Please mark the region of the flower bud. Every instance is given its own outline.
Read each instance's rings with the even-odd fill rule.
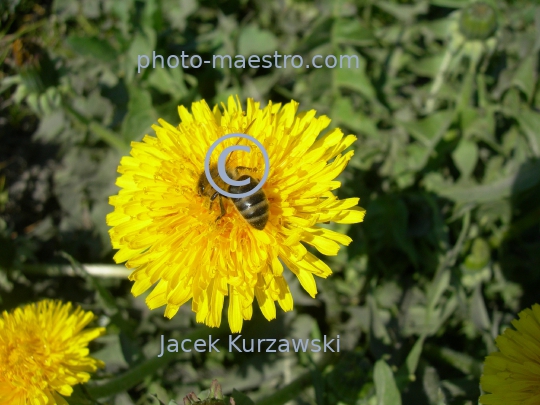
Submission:
[[[183,399],[184,405],[190,405],[194,404],[201,405],[235,405],[235,402],[233,398],[231,398],[227,401],[225,397],[223,396],[221,387],[217,380],[213,380],[209,391],[208,398],[204,400],[202,400],[193,392],[189,394]]]
[[[486,40],[494,34],[498,26],[496,11],[492,6],[484,2],[476,2],[462,9],[459,21],[459,28],[461,33],[469,40]]]

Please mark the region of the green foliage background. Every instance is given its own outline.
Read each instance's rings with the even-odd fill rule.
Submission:
[[[126,0],[52,1],[8,0],[0,3],[0,293],[2,310],[47,297],[73,301],[99,315],[97,323],[107,326],[107,334],[92,346],[93,353],[108,365],[68,401],[72,404],[104,403],[121,405],[179,401],[190,391],[201,392],[217,377],[227,396],[235,392],[236,403],[318,405],[477,404],[483,358],[496,349],[494,341],[520,310],[537,302],[540,286],[540,93],[538,86],[540,8],[535,1],[491,1],[498,14],[498,30],[488,41],[462,41],[455,25],[466,0],[323,0],[319,1],[211,0]],[[178,124],[177,106],[205,98],[211,106],[235,93],[264,102],[298,100],[302,109],[314,109],[333,118],[332,124],[358,136],[353,160],[341,177],[340,197],[359,196],[368,213],[363,224],[336,228],[349,234],[355,242],[327,261],[335,273],[329,279],[316,281],[320,292],[314,301],[290,278],[296,309],[268,323],[256,308],[253,320],[244,324],[244,338],[300,338],[341,335],[342,353],[326,356],[301,354],[185,353],[157,358],[160,335],[178,339],[228,335],[227,322],[217,331],[196,324],[187,304],[171,322],[163,317],[163,310],[148,311],[143,297],[132,298],[126,269],[114,265],[104,216],[111,211],[107,197],[116,193],[116,167],[132,141],[139,141],[159,117]],[[164,55],[197,54],[210,61],[213,54],[301,54],[307,61],[313,54],[358,55],[360,69],[213,69],[209,64],[197,69],[147,69],[137,74],[137,55],[154,52]]]

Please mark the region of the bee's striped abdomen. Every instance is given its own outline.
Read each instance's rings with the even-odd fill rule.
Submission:
[[[269,204],[265,194],[261,189],[255,193],[246,197],[238,198],[231,198],[236,208],[242,216],[250,225],[259,230],[263,230],[268,222],[269,216]],[[244,186],[229,186],[229,193],[236,194],[245,193],[250,191],[257,186],[258,182],[250,176],[246,175],[242,175],[236,180],[240,180],[250,179],[250,183]]]

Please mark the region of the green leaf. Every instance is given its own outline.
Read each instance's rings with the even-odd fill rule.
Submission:
[[[21,84],[23,81],[23,77],[20,76],[22,75],[15,75],[11,76],[5,76],[0,84],[0,94],[2,93],[10,87],[16,85]]]
[[[410,352],[405,362],[409,376],[413,375],[416,371],[422,351],[425,338],[422,335],[416,342]]]
[[[82,5],[82,15],[83,15],[89,19],[95,19],[99,17],[100,17],[101,12],[100,8],[100,1],[96,1],[94,0],[92,1],[85,1]]]
[[[445,380],[441,380],[441,385],[450,396],[448,403],[453,403],[453,399],[460,397],[467,397],[471,398],[476,397],[476,398],[480,395],[478,381],[471,377],[464,377],[464,378]]]
[[[417,23],[419,28],[423,29],[427,29],[430,35],[433,35],[433,38],[441,39],[445,39],[449,33],[453,23],[452,19],[444,18],[429,20],[422,21]],[[441,62],[444,55],[443,53],[440,53]],[[426,37],[429,39],[429,36]]]
[[[123,354],[120,339],[120,334],[114,334],[110,333],[100,337],[98,341],[100,345],[103,345],[103,347],[96,351],[92,352],[92,357],[101,360],[106,364],[108,368],[127,368],[131,364],[127,362]]]
[[[377,405],[401,405],[402,403],[400,394],[396,384],[392,370],[388,364],[382,359],[376,362],[374,369],[374,380],[377,398]]]
[[[429,401],[429,405],[446,405],[446,402],[444,400],[444,395],[440,387],[440,379],[437,370],[431,366],[427,365],[423,368],[422,383],[424,392]]]
[[[86,391],[84,385],[80,384],[76,384],[78,385],[73,386],[73,390],[72,394],[68,397],[61,397],[66,400],[69,405],[99,405],[97,402],[89,398],[85,391]]]
[[[498,144],[495,136],[496,132],[495,113],[494,111],[486,111],[481,114],[480,110],[470,108],[468,115],[462,112],[462,129],[464,138],[471,140],[475,139],[478,140],[482,140],[486,142],[497,151],[502,151],[499,144]],[[467,122],[465,124],[465,118],[468,118]]]
[[[432,78],[436,76],[440,68],[445,55],[443,52],[433,55],[427,56],[419,60],[417,59],[413,59],[408,63],[408,67],[415,73],[420,76],[430,77]]]
[[[94,37],[90,37],[71,35],[66,40],[67,44],[76,52],[80,55],[100,60],[101,61],[109,63],[117,59],[117,52],[107,41]]]
[[[335,20],[332,29],[332,41],[336,44],[344,44],[364,46],[372,44],[376,39],[376,38],[372,30],[364,25],[357,19],[350,19],[340,18]]]
[[[165,94],[170,94],[174,100],[180,100],[187,96],[188,90],[185,84],[184,79],[183,71],[180,66],[176,68],[169,68],[166,64],[166,57],[165,59],[165,68],[160,67],[153,69],[148,77],[148,82],[152,87]]]
[[[371,326],[370,326],[373,337],[379,340],[384,344],[387,345],[391,344],[391,339],[388,331],[385,324],[389,317],[389,311],[384,309],[378,308],[375,300],[372,295],[368,295],[367,300],[371,314]]]
[[[432,141],[439,139],[442,134],[446,131],[451,123],[454,114],[453,111],[446,110],[442,111],[438,111],[421,120],[403,122],[398,120],[398,124],[407,130],[413,137],[427,146],[431,146]]]
[[[466,178],[470,177],[476,166],[478,158],[478,148],[476,143],[466,139],[462,139],[455,150],[452,153],[452,157],[456,166],[459,170],[461,174],[462,178]]]
[[[464,263],[467,268],[473,270],[479,270],[485,267],[488,263],[490,259],[491,254],[491,250],[489,244],[484,239],[480,238],[476,238],[473,242],[470,254],[466,258]]]
[[[502,103],[503,111],[507,114],[516,117],[520,115],[522,108],[521,95],[519,90],[515,87],[511,87],[506,92],[505,90]]]
[[[129,323],[129,321],[124,318],[123,314],[114,297],[109,290],[104,287],[99,279],[91,275],[85,268],[85,267],[78,262],[70,255],[65,252],[61,252],[60,255],[68,260],[73,268],[75,270],[91,284],[97,293],[98,299],[105,311],[110,317],[112,323],[118,326],[122,332],[133,340],[135,339],[134,332],[134,325]],[[133,349],[139,352],[137,359],[142,355],[137,346]]]
[[[101,385],[88,386],[87,389],[91,396],[95,398],[105,398],[110,397],[116,394],[130,389],[145,379],[146,377],[154,375],[159,369],[165,366],[172,360],[171,356],[164,355],[160,358],[156,357],[149,359],[138,365],[131,368],[126,372],[116,376],[112,379]]]
[[[484,300],[480,283],[476,287],[472,297],[471,308],[471,317],[474,324],[477,328],[481,330],[488,331],[491,329],[491,324],[490,320]]]
[[[178,357],[178,353],[172,352],[166,352],[160,357],[152,357],[132,367],[128,370],[100,384],[87,384],[87,390],[91,396],[97,399],[110,397],[119,393],[130,389],[148,377],[153,375],[160,369],[164,367]],[[190,339],[194,341],[198,339],[208,339],[209,331],[209,327],[201,327],[182,337],[185,339]],[[212,328],[211,335],[218,338],[224,335],[227,330],[226,325],[223,324],[218,330]]]
[[[406,146],[406,152],[405,156],[407,163],[406,167],[413,172],[421,170],[427,162],[429,158],[428,154],[430,153],[431,149],[421,144],[415,142],[410,144]]]
[[[372,364],[367,360],[365,352],[356,350],[349,352],[345,356],[341,356],[337,363],[324,377],[324,385],[320,388],[324,388],[327,399],[330,395],[334,395],[345,403],[354,403],[363,387],[366,383],[371,385],[371,379],[369,375],[372,370]]]
[[[312,370],[309,370],[301,374],[291,382],[268,396],[258,400],[255,405],[284,405],[289,401],[299,397],[300,393],[306,388],[312,386],[313,382],[312,377]],[[321,371],[327,366],[337,360],[337,357],[327,353],[327,355],[323,356],[317,365],[317,369]]]
[[[536,81],[536,62],[538,57],[537,53],[530,53],[522,62],[519,67],[518,67],[512,80],[512,84],[520,88],[526,96],[529,103],[534,93]]]
[[[81,5],[69,0],[54,0],[52,4],[52,12],[57,15],[64,19],[77,15],[80,9],[80,6]]]
[[[348,97],[341,97],[336,100],[333,106],[331,117],[336,120],[337,124],[341,124],[355,131],[359,134],[364,134],[370,137],[377,138],[378,132],[375,122],[371,118],[366,115],[359,109],[354,110],[351,101]]]
[[[408,222],[409,212],[407,206],[402,198],[397,198],[394,196],[383,196],[369,204],[371,221],[366,222],[366,231],[375,239],[391,246],[400,250],[405,253],[415,267],[418,266],[419,261],[415,247],[413,242],[408,235]]]
[[[40,121],[37,131],[34,135],[36,137],[47,142],[54,141],[55,137],[63,130],[66,124],[65,114],[62,110],[58,110],[48,115],[45,115]]]
[[[449,348],[426,344],[424,348],[424,353],[439,360],[441,360],[459,370],[468,376],[474,376],[475,378],[479,378],[482,372],[482,363],[471,356],[467,354],[455,351]]]
[[[127,52],[123,67],[126,75],[126,83],[130,83],[135,75],[141,74],[146,70],[141,67],[140,69],[140,73],[138,72],[139,60],[139,56],[141,56],[141,64],[145,61],[142,55],[149,57],[149,63],[147,69],[153,69],[153,52],[155,52],[157,37],[156,32],[150,29],[145,30],[136,32]],[[159,62],[157,58],[155,62]]]
[[[236,405],[255,405],[255,403],[247,396],[239,391],[233,388],[233,392],[231,396],[234,400]]]
[[[444,269],[442,272],[438,273],[436,277],[428,289],[427,294],[427,304],[428,312],[435,308],[438,304],[442,296],[449,286],[450,282],[451,274],[449,269]]]
[[[430,0],[430,4],[443,7],[456,8],[461,8],[470,3],[470,0]]]
[[[105,11],[109,13],[116,18],[118,22],[117,24],[121,29],[122,33],[127,36],[129,29],[129,24],[130,14],[133,8],[135,0],[127,0],[119,2],[114,0],[104,1],[103,7]]]
[[[125,360],[128,364],[133,365],[139,362],[143,358],[143,354],[140,346],[136,340],[132,337],[127,335],[124,331],[121,331],[119,335],[119,339],[122,353]]]
[[[296,49],[295,53],[299,54],[303,54],[307,53],[316,48],[326,43],[329,43],[333,25],[333,19],[327,16],[323,15],[312,24],[312,28],[307,32],[305,34],[301,41]]]
[[[455,187],[448,190],[441,190],[441,194],[445,195],[455,201],[466,202],[472,201],[481,202],[496,200],[502,198],[509,197],[513,194],[517,194],[529,189],[540,183],[540,161],[532,161],[521,166],[518,172],[493,183],[474,187]]]
[[[144,7],[143,11],[140,16],[140,25],[145,32],[150,32],[148,31],[156,32],[160,32],[162,20],[161,22],[162,13],[159,8],[159,4],[158,0],[147,0],[143,3]]]
[[[529,142],[531,149],[536,157],[540,157],[540,113],[529,109],[521,108],[517,116],[515,117],[518,121],[522,130],[525,134]]]
[[[104,288],[99,280],[88,273],[85,268],[70,255],[64,252],[61,252],[60,255],[68,260],[74,269],[92,285],[97,292],[99,297],[100,297],[103,308],[110,314],[117,314],[120,310],[115,299],[111,293],[105,288]]]
[[[378,1],[373,4],[381,9],[390,14],[397,19],[401,21],[411,22],[420,14],[425,14],[428,10],[428,4],[425,2],[419,2],[413,5],[399,4],[394,3],[386,1]]]
[[[153,107],[152,100],[150,93],[147,91],[131,85],[129,89],[130,98],[128,104],[128,112],[122,124],[122,135],[125,140],[129,141],[142,139],[143,135],[147,134],[151,129],[151,125],[157,121],[157,115]]]
[[[94,121],[89,122],[89,128],[94,134],[100,138],[105,142],[111,146],[116,148],[122,152],[126,152],[129,148],[129,144],[121,139],[116,133],[112,131],[100,124]]]
[[[187,18],[192,14],[197,11],[198,4],[196,0],[163,0],[162,3],[162,8],[167,11],[164,15],[171,27],[181,31],[185,29],[187,22]]]
[[[465,112],[470,111],[469,107],[471,103],[472,96],[475,85],[475,65],[473,65],[473,61],[471,60],[471,64],[469,69],[468,69],[462,82],[461,91],[456,94],[456,110],[461,113]],[[466,125],[464,124],[461,126],[466,127]]]
[[[252,55],[273,54],[276,50],[278,46],[278,42],[277,39],[273,33],[267,30],[263,30],[254,25],[249,25],[249,26],[242,28],[239,35],[238,44],[238,54],[248,57]]]
[[[444,186],[436,187],[436,191],[441,195],[453,201],[462,203],[473,202],[478,203],[492,201],[509,197],[513,194],[522,192],[534,186],[540,182],[540,161],[535,161],[523,164],[517,172],[501,179],[485,185],[465,186],[453,185],[455,186]]]
[[[332,69],[334,80],[336,87],[339,87],[357,92],[372,100],[376,98],[376,93],[372,84],[365,71],[366,63],[362,55],[348,47],[341,55],[336,56],[337,62],[336,68]],[[351,58],[350,60],[343,57],[345,55]],[[356,61],[358,61],[358,69],[356,66]],[[349,68],[349,62],[351,67]]]

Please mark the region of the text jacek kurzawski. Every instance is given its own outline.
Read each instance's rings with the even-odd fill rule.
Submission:
[[[330,340],[325,334],[322,339],[273,339],[269,338],[261,339],[245,339],[240,335],[235,336],[229,335],[227,348],[229,352],[265,352],[270,353],[295,351],[293,352],[340,352],[339,334]],[[204,339],[198,339],[194,341],[190,339],[179,340],[173,339],[169,339],[165,343],[165,337],[161,334],[161,353],[156,357],[162,357],[165,352],[211,352],[213,351],[220,352],[217,346],[220,339],[214,339],[209,335],[208,340]]]

